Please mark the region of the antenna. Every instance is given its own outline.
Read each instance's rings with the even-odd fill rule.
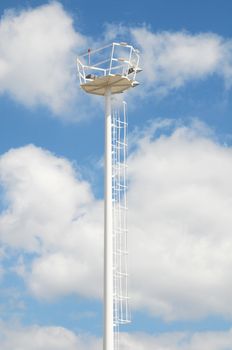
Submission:
[[[105,179],[104,224],[104,333],[103,350],[119,350],[119,325],[130,322],[130,316],[128,304],[127,237],[127,128],[126,103],[123,101],[123,111],[121,115],[119,108],[114,108],[112,113],[112,95],[122,93],[128,89],[140,85],[136,80],[136,74],[142,70],[139,67],[139,51],[124,42],[119,43],[115,43],[93,50],[89,49],[83,54],[77,58],[77,68],[81,87],[85,92],[105,97]]]

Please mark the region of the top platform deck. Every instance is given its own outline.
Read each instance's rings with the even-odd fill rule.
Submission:
[[[131,80],[127,77],[119,75],[107,75],[109,76],[105,76],[97,77],[83,84],[81,84],[81,87],[85,92],[97,95],[101,95],[102,96],[106,94],[107,90],[110,90],[111,94],[114,94],[121,93],[133,86],[133,80]]]

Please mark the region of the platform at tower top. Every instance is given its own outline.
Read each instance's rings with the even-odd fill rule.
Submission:
[[[88,93],[99,95],[105,95],[110,88],[111,94],[121,93],[130,88],[138,85],[139,84],[135,79],[137,73],[141,71],[139,67],[139,51],[132,46],[124,43],[113,43],[98,49],[93,50],[89,49],[77,58],[77,65],[81,88]]]

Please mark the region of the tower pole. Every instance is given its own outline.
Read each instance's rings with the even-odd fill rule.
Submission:
[[[120,130],[122,127],[119,120],[119,125],[114,125],[114,133],[112,138],[111,101],[111,94],[122,93],[130,88],[140,84],[135,80],[137,72],[142,70],[138,67],[139,61],[139,51],[132,46],[124,42],[118,43],[113,42],[112,44],[93,50],[89,50],[77,58],[77,65],[81,88],[87,93],[104,96],[105,100],[105,158],[104,209],[104,327],[103,350],[117,350],[119,345],[118,339],[119,331],[119,325],[128,322],[127,314],[127,285],[126,250],[124,249],[118,249],[123,243],[126,248],[126,235],[127,231],[126,227],[125,212],[126,208],[125,203],[121,206],[122,201],[126,199],[126,182],[122,183],[122,175],[125,179],[125,169],[123,175],[120,170],[125,168],[126,141],[121,140]],[[112,156],[112,146],[118,151]],[[114,186],[112,186],[112,173],[114,176]],[[121,155],[123,160],[122,166],[120,166],[121,160],[120,160]],[[87,57],[89,58],[88,65],[86,63]],[[112,157],[115,163],[112,166]],[[121,146],[116,146],[119,141]],[[90,51],[92,59],[90,63]],[[123,122],[124,127],[127,124]],[[122,150],[124,148],[124,157]],[[122,130],[122,134],[126,132]],[[118,187],[116,191],[116,183]]]
[[[112,133],[111,110],[111,89],[107,87],[105,95],[105,190],[104,213],[104,333],[103,350],[114,350],[113,308],[113,238],[112,215]]]

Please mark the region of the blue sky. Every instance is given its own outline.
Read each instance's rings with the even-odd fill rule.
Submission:
[[[3,0],[0,4],[0,107],[1,125],[0,158],[0,348],[4,350],[29,349],[41,350],[86,349],[101,349],[102,327],[103,202],[103,172],[102,163],[104,147],[103,99],[85,95],[80,89],[76,73],[75,57],[89,47],[100,45],[116,40],[127,40],[140,50],[143,71],[139,76],[140,86],[124,95],[128,103],[130,149],[129,156],[129,209],[130,291],[133,323],[123,329],[123,348],[165,350],[228,350],[232,348],[232,310],[230,299],[232,288],[231,278],[232,176],[232,37],[231,16],[232,4],[229,0],[213,1],[155,0],[138,3],[120,1],[109,3],[105,1],[29,1]]]

